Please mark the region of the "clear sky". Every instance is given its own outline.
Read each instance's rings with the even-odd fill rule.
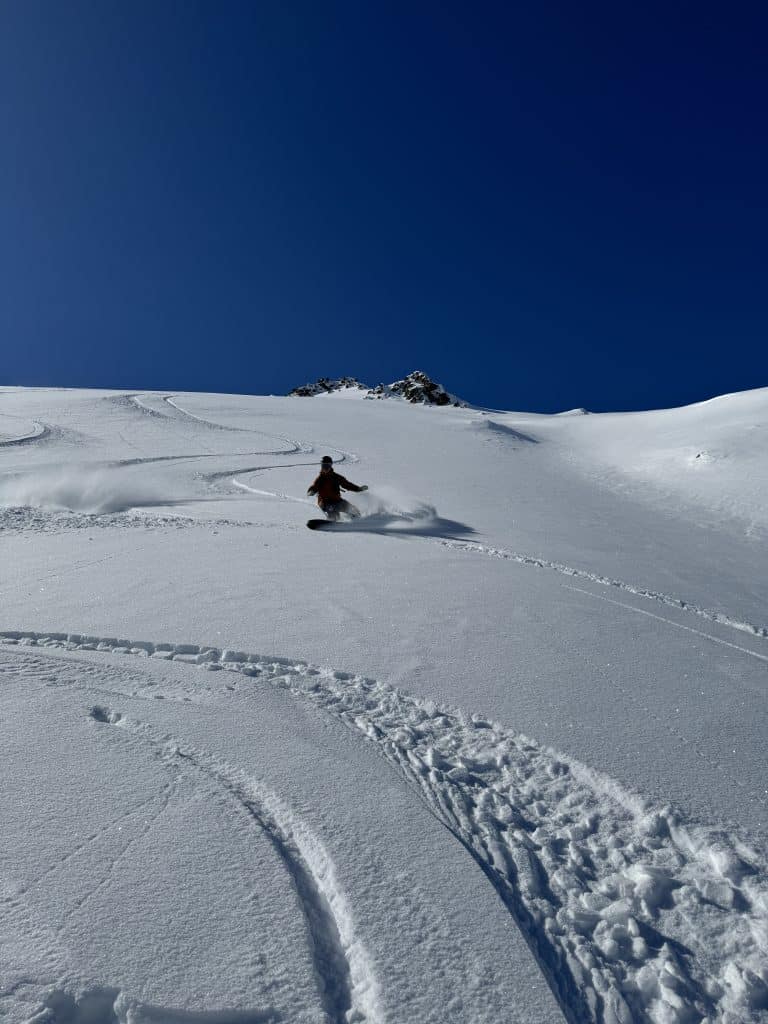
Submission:
[[[766,7],[757,4],[489,3],[374,0],[209,0],[0,0],[0,383],[279,393],[320,375],[354,374],[373,385],[420,367],[469,401],[495,407],[555,411],[578,405],[598,410],[674,405],[768,383],[768,79]]]

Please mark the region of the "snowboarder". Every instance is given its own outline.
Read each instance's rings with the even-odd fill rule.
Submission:
[[[317,503],[330,521],[338,521],[342,513],[352,518],[360,517],[360,511],[353,505],[341,497],[341,490],[363,492],[368,489],[366,485],[359,486],[349,481],[334,471],[332,457],[324,456],[321,461],[321,472],[307,490],[308,495],[317,494]]]

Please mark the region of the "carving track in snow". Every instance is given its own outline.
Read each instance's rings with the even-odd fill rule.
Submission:
[[[462,714],[363,677],[316,668],[301,662],[203,646],[162,644],[78,635],[6,631],[0,640],[13,645],[107,652],[170,659],[230,673],[286,689],[361,734],[400,775],[480,866],[527,937],[569,1021],[608,1024],[705,1021],[742,1022],[761,1019],[768,1006],[768,864],[765,856],[731,835],[688,825],[671,808],[657,808],[581,764],[487,720]],[[251,799],[242,778],[195,753],[200,770],[219,773],[222,783]]]

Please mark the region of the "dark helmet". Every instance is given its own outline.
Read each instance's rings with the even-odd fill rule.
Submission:
[[[325,455],[321,460],[321,466],[326,467],[324,466],[331,467],[333,464],[333,459],[329,456]]]

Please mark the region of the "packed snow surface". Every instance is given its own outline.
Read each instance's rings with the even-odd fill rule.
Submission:
[[[768,388],[680,409],[628,414],[530,414],[347,399],[360,389],[327,392],[319,399],[4,388],[0,393],[0,760],[0,1016],[13,1024],[356,1024],[584,1022],[673,1024],[768,1021],[768,556]],[[319,511],[305,493],[323,454],[367,493],[349,494],[362,516],[318,533],[304,527]]]

